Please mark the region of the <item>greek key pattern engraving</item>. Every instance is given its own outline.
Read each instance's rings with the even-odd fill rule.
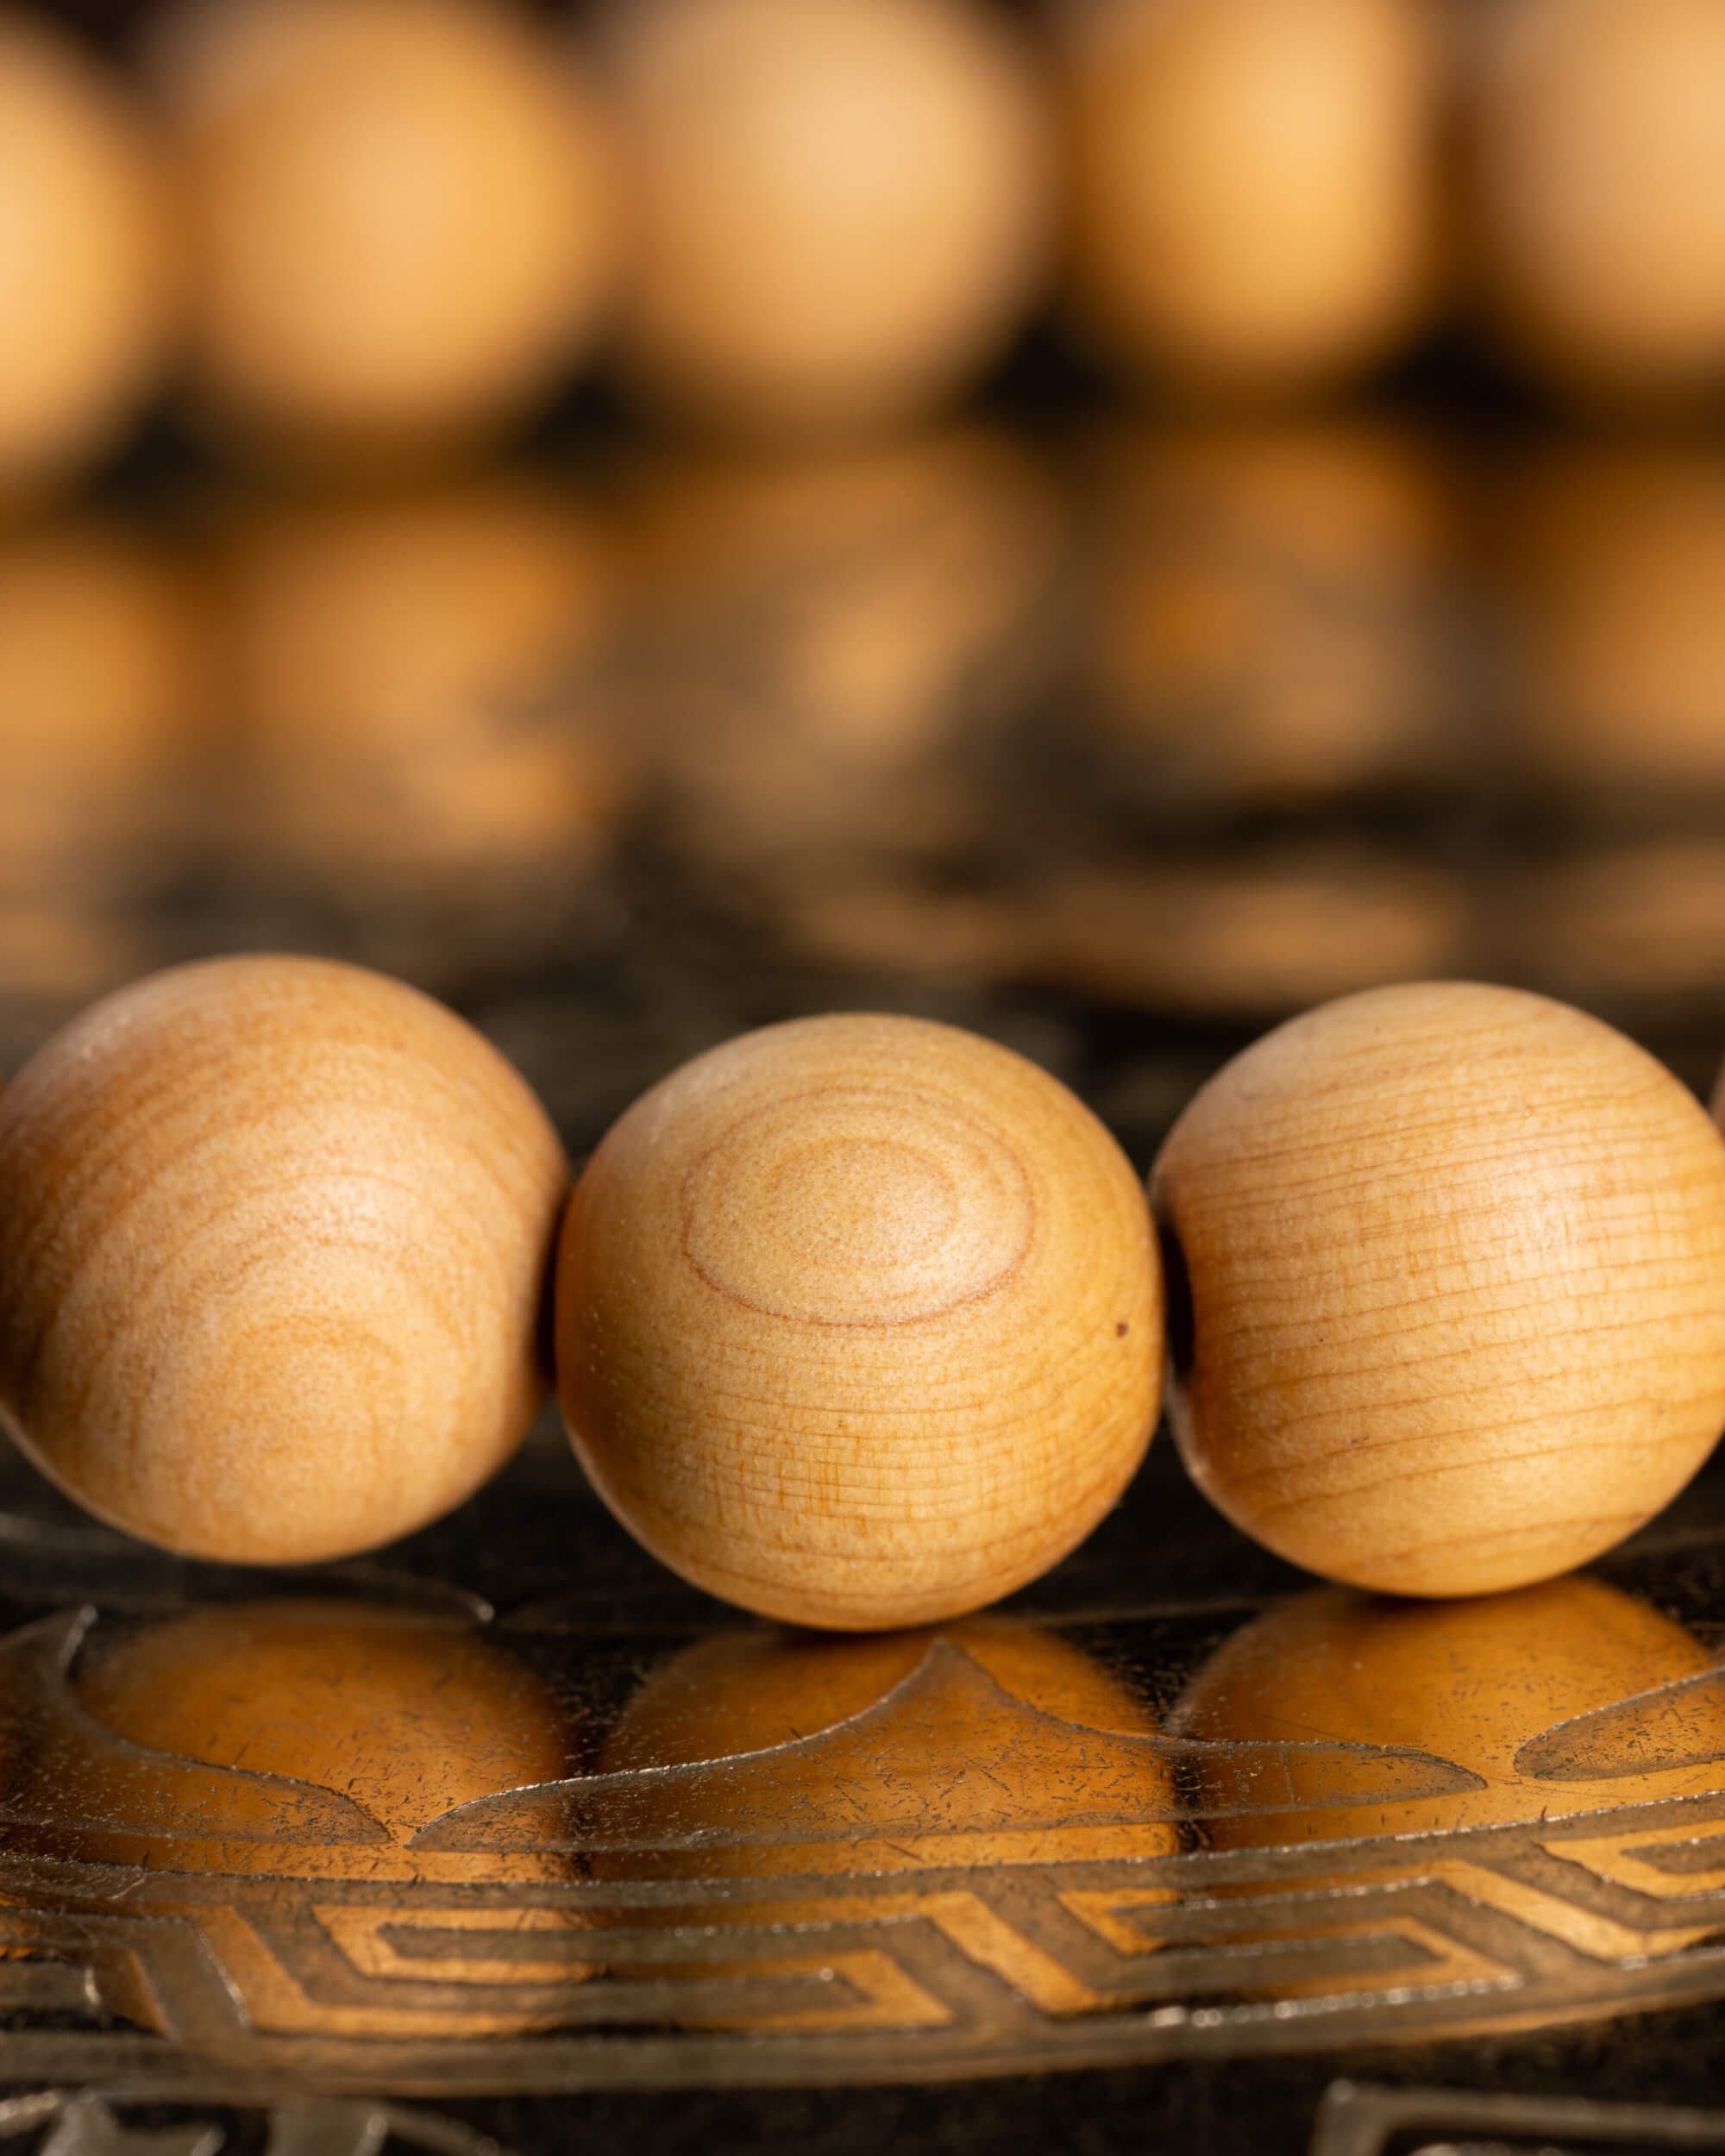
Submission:
[[[1016,2068],[1293,2052],[1409,2036],[1508,2032],[1725,1997],[1725,1702],[1709,1538],[1689,1551],[1682,1595],[1584,1577],[1433,1616],[1411,1606],[1358,1632],[1352,1602],[1326,1589],[1251,1604],[1111,1605],[1058,1624],[991,1614],[919,1634],[830,1639],[655,1614],[595,1626],[580,1596],[555,1592],[504,1614],[451,1582],[361,1569],[261,1592],[251,1579],[182,1580],[167,1564],[1,1520],[19,1618],[0,1639],[0,2052],[9,2086],[107,2091],[37,2119],[45,2156],[132,2156],[122,2091],[254,2107],[271,2091],[318,2090],[346,2111],[272,2114],[267,2156],[374,2155],[378,2103],[588,2088],[939,2078]],[[1295,1637],[1308,1673],[1330,1657],[1355,1675],[1295,1734],[1280,1722]],[[184,2133],[153,2156],[216,2156]]]

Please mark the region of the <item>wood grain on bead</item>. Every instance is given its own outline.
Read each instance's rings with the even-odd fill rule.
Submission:
[[[1288,1558],[1354,1585],[1418,1595],[1470,1594],[1555,1575],[1609,1546],[1655,1513],[1699,1467],[1725,1422],[1725,1146],[1693,1097],[1653,1059],[1610,1028],[1565,1006],[1509,989],[1446,981],[1406,985],[1353,996],[1283,1025],[1226,1066],[1187,1108],[1157,1160],[1151,1189],[1176,1312],[1170,1402],[1176,1436],[1195,1480],[1235,1523]]]
[[[289,1563],[334,1557],[386,1542],[447,1512],[499,1467],[530,1424],[543,1390],[536,1347],[543,1279],[568,1171],[554,1131],[524,1081],[461,1020],[411,989],[349,966],[295,957],[239,957],[178,968],[117,992],[74,1021],[25,1066],[0,1106],[0,1411],[34,1461],[97,1515],[179,1551],[235,1562]]]
[[[846,1630],[931,1621],[989,1601],[1040,1573],[1089,1532],[1129,1480],[1151,1432],[1160,1369],[1160,1284],[1143,1195],[1110,1136],[1063,1086],[1008,1050],[953,1029],[909,1018],[849,1014],[768,1027],[701,1056],[654,1089],[612,1130],[576,1188],[559,1253],[556,1321],[560,1395],[577,1451],[605,1499],[653,1552],[695,1583],[768,1615]]]

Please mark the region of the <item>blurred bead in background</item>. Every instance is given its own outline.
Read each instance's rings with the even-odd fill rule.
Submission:
[[[179,209],[165,152],[138,100],[45,15],[0,9],[0,505],[61,482],[115,447],[160,386],[175,345],[183,271]]]
[[[1471,181],[1478,263],[1491,325],[1533,373],[1562,393],[1587,404],[1627,405],[1691,403],[1725,385],[1725,18],[1711,0],[1504,0],[1478,12],[1471,88]]]
[[[1454,88],[1449,10],[1433,0],[1065,0],[1054,18],[1070,159],[1069,300],[1077,329],[1126,374],[1200,398],[1298,394],[1365,373],[1425,329],[1447,297],[1448,217],[1443,149]]]
[[[373,461],[491,437],[552,394],[591,350],[617,263],[618,204],[605,128],[573,52],[496,0],[196,0],[152,26],[150,79],[168,115],[191,204],[194,274],[190,348],[193,388],[219,424],[290,451]]]
[[[601,22],[597,51],[623,141],[632,222],[622,302],[619,366],[652,402],[692,423],[755,437],[833,431],[900,423],[950,399],[1000,354],[1038,298],[1054,239],[1053,152],[1045,88],[1031,50],[1009,18],[967,0],[622,0]]]

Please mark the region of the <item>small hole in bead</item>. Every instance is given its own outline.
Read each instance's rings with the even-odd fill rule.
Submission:
[[[1121,1320],[1117,1323],[1115,1330],[1117,1338],[1126,1338],[1130,1334],[1130,1325],[1128,1321]]]
[[[1195,1352],[1195,1319],[1189,1274],[1179,1237],[1172,1221],[1158,1212],[1156,1225],[1163,1269],[1170,1357],[1174,1377],[1183,1383],[1192,1369]]]

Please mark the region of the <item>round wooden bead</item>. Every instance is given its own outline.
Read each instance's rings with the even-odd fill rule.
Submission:
[[[156,34],[156,75],[187,171],[196,219],[191,355],[198,385],[216,409],[279,442],[329,451],[417,450],[493,431],[555,387],[596,335],[616,257],[616,208],[609,145],[597,105],[574,64],[517,8],[467,0],[193,0],[172,11]]]
[[[1343,1582],[1406,1595],[1468,1595],[1534,1582],[1583,1562],[1650,1518],[1699,1467],[1725,1422],[1725,1146],[1700,1106],[1662,1066],[1613,1030],[1565,1006],[1508,988],[1442,981],[1377,989],[1329,1005],[1277,1029],[1226,1066],[1193,1100],[1168,1138],[1151,1181],[1175,1318],[1170,1409],[1180,1448],[1198,1484],[1235,1523],[1282,1555]]]
[[[1712,0],[1509,0],[1477,12],[1480,30],[1471,97],[1473,203],[1482,281],[1498,322],[1534,368],[1560,388],[1604,402],[1682,402],[1709,396],[1725,379],[1725,16]]]
[[[762,436],[891,424],[936,404],[996,356],[1036,295],[1054,224],[1052,130],[1032,59],[1003,14],[966,0],[652,0],[613,10],[603,54],[629,170],[633,220],[621,318],[623,364],[653,398],[704,423]]]
[[[0,1411],[33,1460],[101,1518],[170,1548],[206,1558],[274,1564],[332,1558],[386,1542],[445,1513],[498,1468],[529,1426],[543,1391],[536,1346],[544,1275],[568,1174],[555,1133],[526,1084],[484,1040],[443,1008],[403,985],[332,962],[275,956],[224,959],[175,968],[127,987],[85,1012],[30,1060],[0,1106]]]
[[[696,1059],[653,1089],[612,1129],[577,1186],[561,1244],[555,1297],[559,1389],[576,1451],[604,1499],[650,1550],[687,1578],[749,1608],[792,1621],[861,1631],[929,1621],[977,1607],[1035,1577],[1087,1534],[1126,1486],[1150,1438],[1161,1370],[1160,1282],[1143,1195],[1113,1138],[1061,1084],[1010,1051],[954,1029],[913,1018],[852,1014],[795,1021],[750,1034]]]
[[[154,389],[166,365],[178,323],[183,264],[166,157],[125,90],[55,23],[51,12],[0,11],[0,320],[8,324],[0,381],[0,494],[35,490],[110,448]]]
[[[1450,84],[1444,9],[1422,0],[1076,0],[1063,11],[1059,43],[1070,145],[1070,279],[1074,310],[1099,347],[1126,367],[1204,394],[1295,392],[1373,365],[1421,328],[1443,297],[1442,129]]]

